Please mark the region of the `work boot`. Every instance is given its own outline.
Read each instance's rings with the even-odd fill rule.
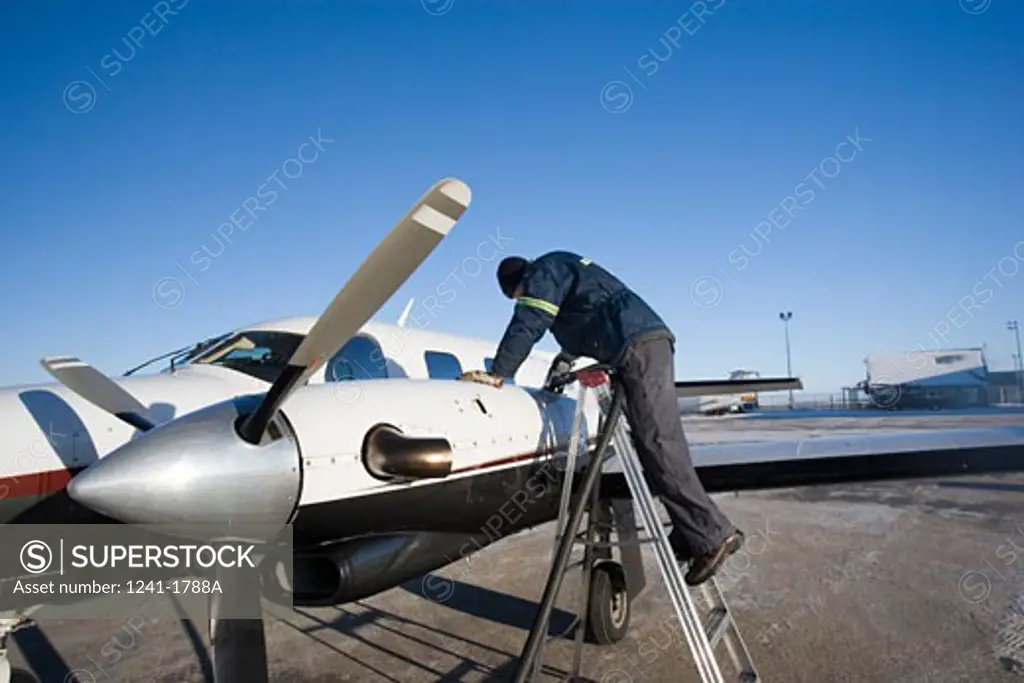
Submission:
[[[693,555],[684,541],[674,531],[668,535],[669,543],[677,563],[681,566],[685,566],[693,560]]]
[[[743,532],[737,529],[732,533],[716,548],[695,560],[692,564],[685,578],[686,583],[691,586],[697,586],[707,581],[717,572],[728,558],[743,546],[744,536]]]

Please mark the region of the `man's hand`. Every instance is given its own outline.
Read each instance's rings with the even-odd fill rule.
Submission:
[[[501,388],[504,383],[503,378],[493,375],[481,370],[473,370],[462,373],[458,378],[459,381],[469,381],[487,385],[496,388]]]
[[[550,388],[553,381],[569,372],[572,368],[575,359],[564,352],[560,352],[554,359],[549,368],[544,384],[545,388],[556,393],[562,393],[564,390],[564,385],[554,389]]]

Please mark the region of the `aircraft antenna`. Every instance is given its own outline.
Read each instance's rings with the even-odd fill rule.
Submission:
[[[415,301],[415,297],[411,298],[400,315],[397,322],[397,326],[401,328],[405,328],[405,324],[413,306]]]

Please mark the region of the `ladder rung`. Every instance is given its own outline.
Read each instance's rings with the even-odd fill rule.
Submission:
[[[564,632],[557,634],[550,634],[550,623],[548,626],[548,632],[545,637],[545,644],[555,640],[564,639],[567,634],[571,634],[575,629],[581,627],[582,621],[579,615],[573,615],[572,620],[565,629]]]
[[[706,631],[707,637],[712,648],[716,648],[719,643],[731,624],[732,619],[729,613],[726,609],[716,608],[709,613],[709,622]]]
[[[597,531],[609,533],[618,530],[615,526],[606,524],[596,524],[591,528]],[[646,527],[635,527],[634,532],[638,534],[640,541],[650,541],[657,540],[653,537],[647,536],[639,536],[640,532],[646,532]],[[575,535],[576,540],[585,539],[590,531],[584,530]],[[563,534],[556,534],[556,543],[561,540]],[[662,524],[663,528],[667,528],[671,527],[671,522]],[[613,545],[627,545],[627,542],[618,542]]]
[[[626,541],[625,540],[605,541],[590,541],[585,538],[586,532],[575,535],[574,541],[579,545],[603,549],[621,547],[627,547],[635,545],[643,545],[656,542],[658,539],[651,537],[639,537],[635,539]]]
[[[647,538],[643,539],[637,539],[629,541],[595,541],[591,543],[584,540],[578,542],[584,545],[589,545],[590,547],[602,549],[620,547],[627,547],[635,545],[642,545],[655,542],[657,540],[653,538]]]

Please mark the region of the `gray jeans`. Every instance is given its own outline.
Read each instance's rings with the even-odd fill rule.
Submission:
[[[621,385],[625,392],[624,411],[630,425],[632,437],[649,486],[665,505],[673,526],[670,539],[675,550],[691,557],[697,557],[718,547],[733,530],[733,526],[706,492],[695,470],[682,426],[675,386],[673,345],[667,338],[640,342],[627,351],[619,366]]]

